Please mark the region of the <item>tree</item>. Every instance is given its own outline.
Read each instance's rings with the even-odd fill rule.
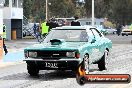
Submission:
[[[95,0],[95,4],[94,2],[95,5],[94,10],[95,8],[94,14],[95,12],[95,17],[98,18],[100,18],[107,17],[108,13],[109,15],[110,9],[111,0]],[[86,12],[87,17],[90,18],[92,15],[92,0],[85,0],[85,4]]]
[[[70,0],[50,0],[51,5],[49,7],[49,11],[51,12],[51,16],[60,17],[70,17],[74,15],[74,12],[75,10],[73,2]]]
[[[85,0],[85,6],[84,6],[86,9],[86,15],[87,17],[91,17],[92,15],[92,0]]]
[[[24,8],[23,12],[24,10],[24,14],[27,18],[31,18],[29,17],[32,16],[32,7],[33,3],[32,5],[32,0],[23,0],[24,4],[23,2],[23,10]]]
[[[123,25],[130,24],[132,21],[132,15],[131,10],[132,12],[132,6],[131,8],[132,4],[132,0],[120,0],[122,1],[116,0],[112,0],[113,5],[112,3],[111,6],[111,15],[109,15],[109,18],[116,23],[119,23]]]
[[[79,0],[48,0],[48,16],[49,18],[53,16],[58,17],[72,17],[76,15],[79,15],[77,16],[81,17],[85,15],[85,8],[81,6],[81,2],[80,4]],[[41,18],[42,20],[42,18],[45,19],[45,11],[46,13],[45,8],[46,8],[45,4],[45,0],[24,0],[24,4],[23,2],[24,8],[24,15],[28,18],[35,18],[36,21]],[[76,5],[79,4],[79,6]],[[52,4],[49,4],[50,3]]]
[[[104,4],[103,0],[95,0],[95,11],[94,11],[96,19],[97,18],[103,18],[105,15],[105,11]]]

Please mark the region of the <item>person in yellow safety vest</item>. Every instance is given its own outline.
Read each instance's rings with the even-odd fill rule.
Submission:
[[[41,34],[44,36],[48,33],[49,27],[48,25],[47,27],[47,22],[45,21],[41,24],[42,32]]]
[[[6,27],[4,23],[3,26],[3,38],[6,39]]]
[[[132,23],[130,26],[130,30],[132,31]]]
[[[8,52],[6,46],[4,42],[6,38],[6,27],[4,23],[3,25],[3,47],[5,52],[5,56]]]

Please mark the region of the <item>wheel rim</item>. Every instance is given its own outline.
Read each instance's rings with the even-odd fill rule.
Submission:
[[[88,55],[85,55],[84,58],[84,65],[85,73],[88,74],[89,72],[89,59]]]
[[[109,52],[106,50],[105,51],[105,59],[107,59],[108,55]]]
[[[108,57],[109,53],[108,50],[105,50],[105,58],[106,62],[105,60],[106,64],[108,64]]]

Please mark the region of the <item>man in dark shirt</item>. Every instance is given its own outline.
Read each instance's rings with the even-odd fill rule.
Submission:
[[[47,25],[49,26],[49,30],[50,29],[54,28],[59,27],[59,26],[55,18],[51,18]]]
[[[81,26],[79,21],[78,20],[77,21],[78,17],[75,17],[75,21],[73,21],[71,22],[71,26]]]

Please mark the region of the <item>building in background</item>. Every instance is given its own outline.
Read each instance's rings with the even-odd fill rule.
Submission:
[[[82,25],[92,25],[92,19],[90,18],[81,18],[83,19],[78,19],[78,20],[81,24]],[[104,18],[95,18],[95,22],[94,25],[103,25],[104,21]]]
[[[4,1],[3,16],[3,21],[6,26],[6,31],[7,29],[6,34],[6,38],[7,40],[18,39],[22,39],[22,34],[23,36],[22,32],[22,28],[23,24],[22,26],[23,22],[23,0],[2,0]]]

